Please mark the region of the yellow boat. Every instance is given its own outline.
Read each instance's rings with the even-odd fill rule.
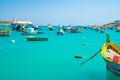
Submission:
[[[119,46],[116,44],[112,42],[111,42],[109,38],[111,37],[107,34],[107,41],[103,46],[101,52],[101,54],[106,63],[106,65],[107,69],[108,69],[113,73],[119,76],[120,76],[120,46]]]
[[[10,30],[0,30],[0,36],[9,36],[10,32]]]
[[[0,26],[0,36],[9,36],[9,35],[11,31],[9,26],[1,25]]]

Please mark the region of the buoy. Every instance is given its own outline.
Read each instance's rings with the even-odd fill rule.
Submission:
[[[88,43],[84,42],[83,45],[86,46],[87,44]]]
[[[75,56],[75,58],[84,58],[81,56]]]
[[[15,40],[11,40],[12,43],[15,43]]]

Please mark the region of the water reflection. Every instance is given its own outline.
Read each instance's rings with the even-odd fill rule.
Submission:
[[[110,71],[110,70],[106,68],[106,80],[120,80],[120,76],[118,76]]]

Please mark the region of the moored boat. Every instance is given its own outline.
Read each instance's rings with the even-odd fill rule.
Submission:
[[[53,32],[54,28],[53,26],[50,25],[52,24],[48,24],[49,31],[50,30],[52,30]]]
[[[57,33],[57,35],[63,35],[64,33],[63,29],[61,28],[60,28]]]
[[[38,31],[34,30],[34,28],[28,28],[25,30],[21,31],[21,34],[24,35],[28,35],[37,34],[37,32]]]
[[[71,33],[82,33],[83,31],[82,27],[80,30],[75,30],[71,29]]]
[[[77,26],[78,27],[71,28],[70,32],[73,33],[82,33],[83,32],[83,28],[81,28]]]
[[[2,27],[0,24],[0,36],[9,36],[11,31],[9,26],[2,25]]]
[[[113,73],[119,76],[120,76],[120,46],[118,46],[118,45],[114,43],[109,40],[109,35],[107,35],[107,41],[103,46],[101,52],[101,54],[106,63],[107,69],[108,69]]]
[[[10,30],[0,30],[0,36],[9,36],[10,32]]]
[[[25,39],[27,39],[27,41],[48,41],[48,38],[47,37],[43,37],[33,36],[29,36]]]
[[[116,27],[116,32],[120,32],[120,25]]]

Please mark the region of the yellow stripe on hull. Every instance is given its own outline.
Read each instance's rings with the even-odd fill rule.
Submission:
[[[117,52],[120,56],[119,52],[120,54],[120,46],[117,45],[111,42],[106,42],[103,46],[101,52],[102,57],[106,60],[112,62],[117,63],[115,64],[120,64],[120,57],[118,62],[114,62],[113,59],[108,58],[106,52],[106,51],[108,47],[108,46],[112,46]]]

